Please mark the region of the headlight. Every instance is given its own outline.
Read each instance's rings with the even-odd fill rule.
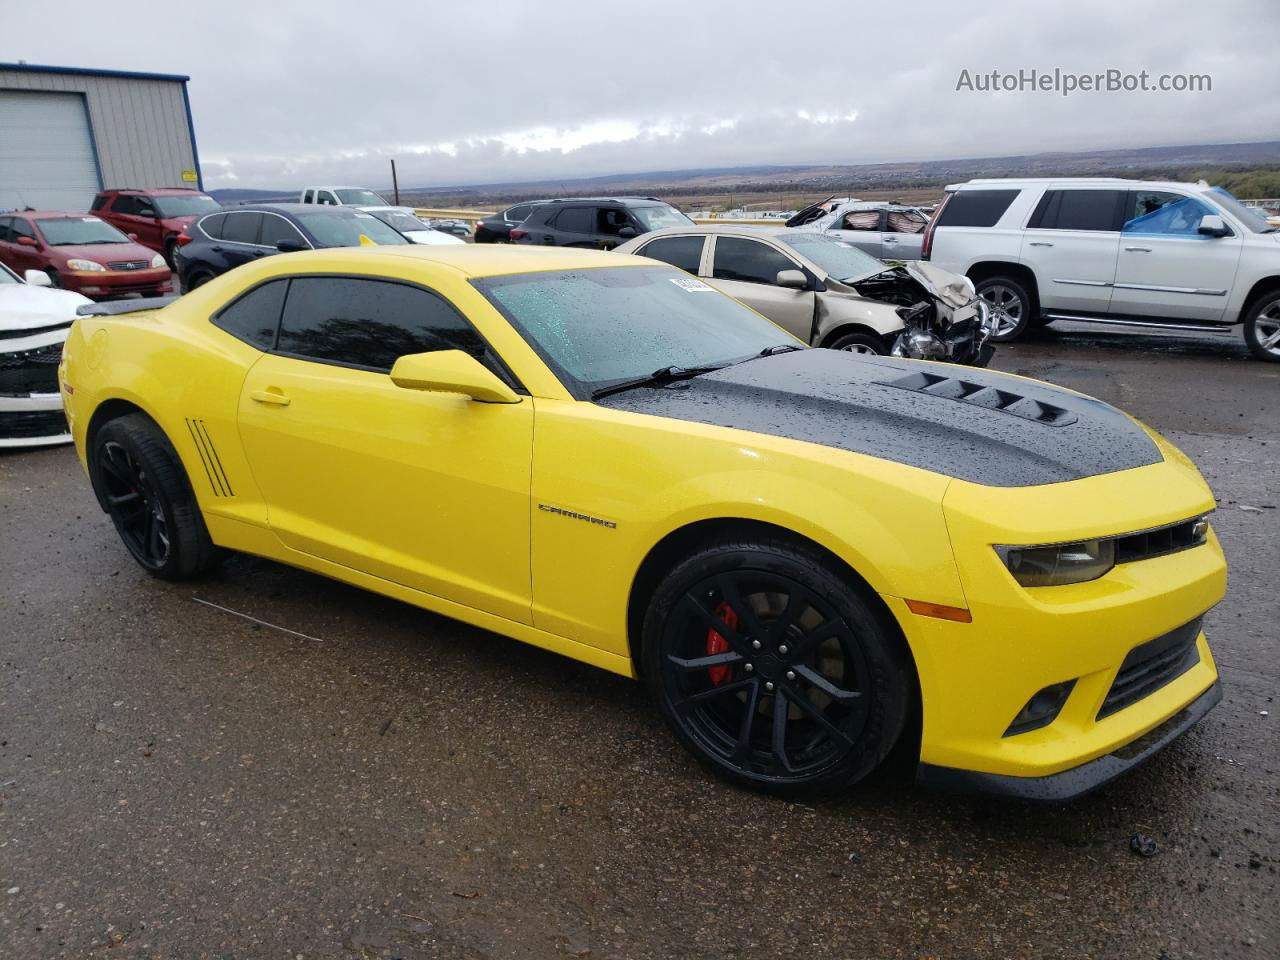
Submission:
[[[80,259],[70,259],[66,262],[69,270],[83,272],[105,272],[106,268],[100,263],[88,260]]]
[[[1015,546],[997,545],[995,549],[1017,582],[1024,587],[1052,586],[1086,582],[1100,578],[1115,565],[1115,539],[1095,540],[1083,541],[1043,546]]]
[[[157,253],[152,259],[150,263],[151,268],[161,268],[166,266],[166,262],[163,256]]]

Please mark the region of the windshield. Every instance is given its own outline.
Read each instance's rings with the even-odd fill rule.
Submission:
[[[386,200],[370,190],[362,189],[336,189],[334,192],[342,204],[352,205],[383,206],[389,205]]]
[[[18,283],[23,282],[6,266],[0,263],[0,285]]]
[[[304,212],[296,214],[297,218],[313,236],[321,247],[335,247],[360,246],[362,235],[379,245],[408,244],[408,240],[397,231],[370,214],[362,213],[347,215],[335,212]]]
[[[401,211],[390,210],[367,211],[401,232],[423,231],[431,228],[413,215]]]
[[[1270,226],[1267,222],[1265,213],[1260,209],[1246,206],[1227,190],[1220,187],[1214,187],[1209,192],[1217,202],[1245,225],[1247,229],[1259,233],[1267,233],[1276,232],[1277,228]]]
[[[473,283],[523,335],[567,384],[588,392],[647,375],[667,366],[690,367],[713,366],[755,355],[770,346],[799,343],[765,318],[697,279],[668,267],[610,267],[533,273],[475,279]]]
[[[676,209],[665,204],[656,205],[632,206],[628,209],[649,231],[672,227],[693,225],[693,221],[688,217]]]
[[[849,243],[823,234],[798,232],[793,235],[789,233],[777,237],[779,242],[813,263],[826,272],[828,276],[847,282],[880,273],[887,269],[885,264]]]
[[[109,224],[95,217],[69,217],[57,219],[42,219],[38,221],[39,228],[47,243],[53,246],[70,245],[105,244],[127,243],[131,242],[127,236]]]
[[[161,217],[169,218],[201,215],[221,208],[220,204],[210,196],[201,194],[197,195],[163,196],[152,197],[152,201]]]

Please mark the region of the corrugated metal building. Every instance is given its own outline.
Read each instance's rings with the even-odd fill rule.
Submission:
[[[188,76],[4,63],[0,63],[0,210],[28,207],[87,212],[96,191],[105,188],[203,187],[186,84]]]

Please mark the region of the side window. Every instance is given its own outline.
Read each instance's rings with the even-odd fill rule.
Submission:
[[[21,218],[16,217],[11,222],[10,229],[11,240],[15,241],[20,237],[35,238],[35,233],[29,222]]]
[[[523,205],[510,208],[505,212],[504,217],[508,222],[522,222],[530,215],[532,208],[530,205]]]
[[[588,234],[594,232],[594,209],[585,207],[570,207],[560,211],[555,218],[554,225],[556,229],[571,233]]]
[[[950,195],[938,219],[938,227],[950,226],[965,227],[990,227],[996,224],[1020,192],[1019,190],[961,190]]]
[[[1136,234],[1186,236],[1198,236],[1199,221],[1204,216],[1217,213],[1198,199],[1168,192],[1146,191],[1132,191],[1127,196],[1125,216],[1122,232]]]
[[[117,195],[111,207],[112,212],[132,215],[137,213],[137,198],[131,195],[122,195]]]
[[[886,231],[903,234],[914,234],[923,232],[928,222],[926,217],[917,211],[911,210],[888,210],[886,220]]]
[[[273,214],[262,214],[262,225],[259,243],[266,246],[275,247],[278,242],[286,240],[296,242],[304,246],[309,246],[295,226],[284,217]]]
[[[211,319],[215,325],[241,340],[263,351],[272,350],[288,283],[287,279],[272,280],[253,289],[233,302]]]
[[[10,238],[10,228],[11,218],[7,217],[0,217],[0,242],[8,242]]]
[[[697,275],[706,238],[702,236],[673,236],[657,238],[646,245],[638,254],[665,262],[689,273]]]
[[[722,236],[717,238],[714,251],[714,263],[713,278],[770,284],[776,284],[777,273],[783,270],[798,269],[797,265],[788,258],[771,247],[754,240]]]
[[[140,216],[152,217],[153,218],[157,216],[156,210],[154,204],[149,197],[134,197],[136,205],[136,213]]]
[[[317,191],[317,202],[321,204],[334,205],[338,205],[338,202],[335,196],[327,190]]]
[[[626,211],[618,208],[598,208],[597,212],[595,232],[610,236],[617,236],[624,227],[630,226],[635,227]]]
[[[259,231],[262,218],[262,214],[253,212],[227,214],[223,223],[221,239],[230,242],[253,244],[258,242]]]
[[[96,210],[104,207],[106,203],[107,198],[105,194],[99,193],[95,197],[91,205],[91,210]]]
[[[1091,231],[1116,231],[1119,227],[1118,214],[1125,195],[1124,191],[1104,190],[1073,190],[1050,190],[1042,197],[1028,223],[1028,228]]]
[[[292,279],[276,350],[309,359],[357,366],[387,372],[402,355],[459,348],[480,359],[485,353],[483,341],[451,305],[438,296],[416,287],[387,281],[328,277],[305,277]]]
[[[302,202],[307,204],[314,203],[314,190],[308,188],[304,193]]]
[[[205,217],[198,222],[199,227],[206,235],[215,240],[222,238],[222,224],[227,214],[214,214]]]
[[[851,211],[843,217],[837,229],[856,231],[880,231],[881,215],[879,210],[868,210],[864,211]]]

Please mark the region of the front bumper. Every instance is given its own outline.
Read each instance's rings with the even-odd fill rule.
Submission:
[[[64,413],[61,395],[57,393],[37,393],[26,396],[0,396],[0,448],[36,447],[68,443],[72,441]]]
[[[1099,788],[1142,763],[1170,744],[1197,723],[1222,700],[1221,684],[1216,683],[1176,714],[1141,737],[1108,754],[1056,774],[1034,777],[1020,777],[987,773],[922,763],[918,766],[916,778],[920,784],[946,790],[994,794],[1028,800],[1055,802],[1070,801]]]
[[[171,275],[167,267],[163,268],[127,271],[69,272],[59,274],[62,287],[96,300],[102,300],[130,296],[159,296],[171,294],[173,288]]]

